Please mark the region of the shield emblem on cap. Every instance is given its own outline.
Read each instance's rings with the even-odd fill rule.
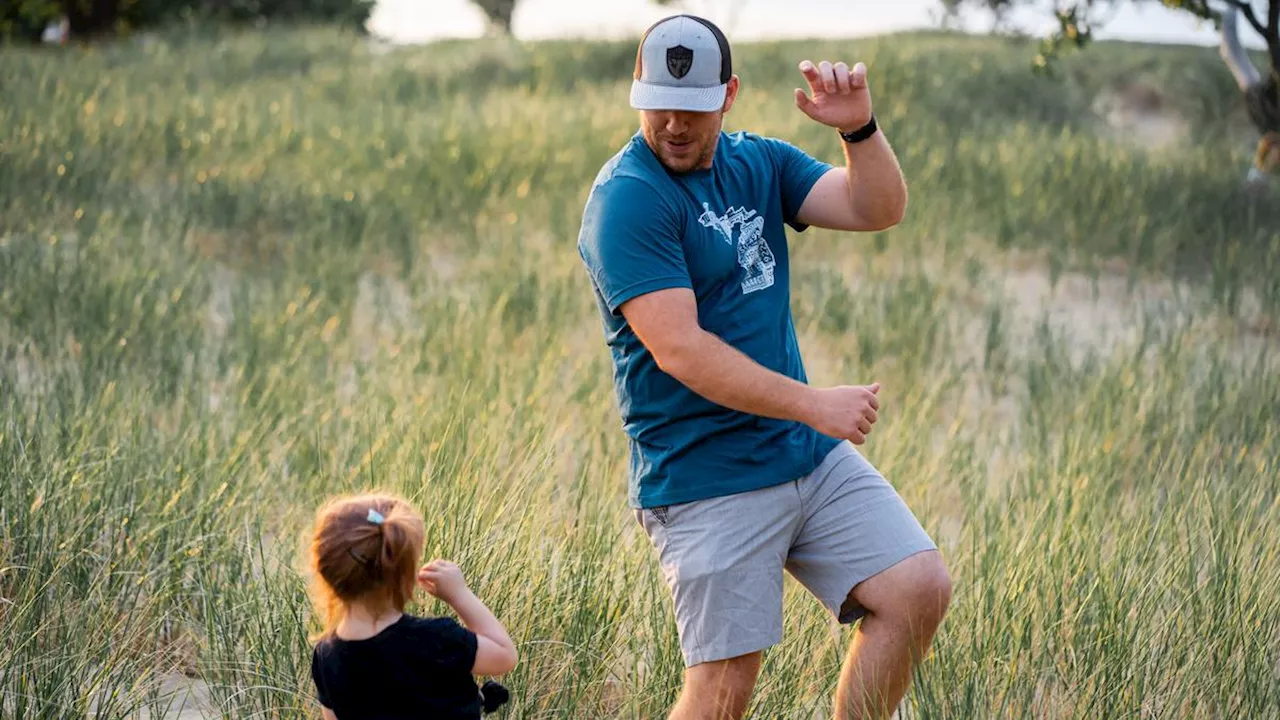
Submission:
[[[672,76],[677,79],[681,79],[687,75],[691,68],[693,59],[693,50],[682,45],[678,45],[667,49],[666,54],[666,60],[667,68]]]

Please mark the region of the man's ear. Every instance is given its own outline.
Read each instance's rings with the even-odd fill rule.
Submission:
[[[731,76],[727,84],[726,94],[724,104],[722,108],[722,113],[726,113],[730,110],[736,99],[740,83],[738,76],[736,74]]]

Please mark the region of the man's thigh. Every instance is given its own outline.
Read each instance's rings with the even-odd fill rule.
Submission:
[[[805,523],[786,563],[787,570],[802,584],[842,623],[853,623],[868,612],[850,594],[857,585],[920,552],[937,549],[934,542],[896,491],[850,442],[845,441],[835,448],[815,471],[798,482],[805,518]]]
[[[693,502],[636,511],[637,518],[656,548],[662,571],[672,596],[685,667],[742,656],[775,645],[782,637],[783,568],[789,547],[800,522],[800,503],[795,484],[790,482],[759,490]]]

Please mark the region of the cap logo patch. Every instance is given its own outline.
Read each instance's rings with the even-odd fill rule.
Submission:
[[[693,55],[693,50],[682,45],[678,45],[673,47],[668,48],[666,52],[666,59],[667,69],[674,78],[681,79],[686,76],[692,67]]]

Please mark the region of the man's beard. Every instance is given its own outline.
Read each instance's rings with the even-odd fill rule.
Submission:
[[[661,151],[656,153],[661,164],[670,171],[678,173],[685,173],[703,167],[711,155],[710,140],[700,143],[698,154],[689,160],[671,160]],[[663,141],[657,140],[660,149]]]

